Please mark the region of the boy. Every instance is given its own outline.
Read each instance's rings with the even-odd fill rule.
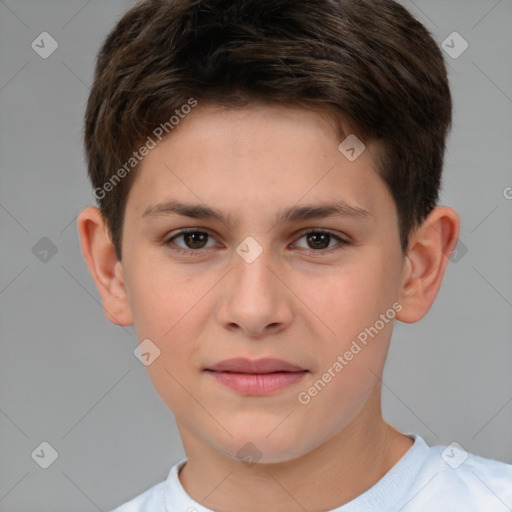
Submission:
[[[175,416],[187,457],[171,469],[168,479],[115,510],[119,512],[232,511],[503,511],[512,509],[512,466],[464,453],[456,447],[428,447],[420,436],[401,433],[383,421],[380,404],[381,380],[394,322],[417,322],[427,313],[437,294],[459,231],[459,215],[451,208],[437,206],[446,137],[451,123],[451,97],[442,54],[426,29],[401,6],[390,0],[234,0],[153,0],[139,3],[122,18],[102,46],[86,113],[85,142],[89,173],[99,205],[82,210],[78,222],[83,253],[99,290],[107,317],[117,325],[134,325],[153,385]]]

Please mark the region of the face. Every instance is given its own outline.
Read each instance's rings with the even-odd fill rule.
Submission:
[[[388,349],[394,315],[397,310],[403,260],[399,242],[398,219],[393,199],[375,169],[375,147],[368,142],[362,154],[352,162],[338,148],[341,141],[329,116],[292,107],[259,105],[235,111],[209,105],[199,105],[176,129],[143,159],[127,200],[121,263],[129,305],[139,340],[150,339],[161,353],[147,369],[155,388],[175,416],[186,447],[189,440],[235,458],[248,441],[258,448],[262,462],[285,461],[304,455],[347,428],[364,410],[369,417],[380,414],[375,398]]]

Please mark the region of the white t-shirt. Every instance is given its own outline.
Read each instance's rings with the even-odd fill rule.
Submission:
[[[512,512],[512,465],[469,454],[453,442],[450,446],[429,447],[419,435],[407,434],[414,440],[414,444],[398,462],[372,487],[352,501],[332,510],[332,512]],[[192,499],[184,490],[178,478],[179,472],[186,462],[186,458],[173,466],[166,481],[159,483],[111,512],[213,512]]]

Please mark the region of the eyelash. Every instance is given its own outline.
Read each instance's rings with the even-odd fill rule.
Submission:
[[[321,234],[328,235],[333,238],[339,243],[334,246],[323,249],[303,249],[308,252],[317,255],[321,253],[330,253],[334,250],[341,250],[345,246],[350,245],[350,242],[335,234],[330,231],[319,229],[312,229],[301,233],[299,240],[304,237],[311,234]],[[214,238],[208,231],[206,231],[193,228],[187,230],[182,230],[178,232],[171,237],[163,241],[163,245],[169,246],[170,249],[178,253],[189,255],[196,254],[215,247],[196,249],[185,249],[179,246],[170,246],[175,239],[188,234],[198,233],[205,234],[209,237]]]

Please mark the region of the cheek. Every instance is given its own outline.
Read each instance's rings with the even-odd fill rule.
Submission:
[[[134,322],[141,335],[146,336],[150,334],[156,338],[163,340],[170,334],[170,330],[189,314],[193,312],[194,306],[201,300],[201,289],[203,296],[205,288],[200,277],[185,276],[178,270],[157,262],[151,262],[140,266],[140,270],[131,282],[132,309],[134,316]]]
[[[386,272],[377,261],[365,265],[363,260],[358,264],[339,268],[331,270],[320,277],[301,276],[297,278],[296,287],[299,295],[305,306],[333,331],[332,335],[346,340],[374,321],[393,304],[394,291],[389,285],[389,279],[382,273]]]
[[[148,267],[132,281],[131,298],[134,323],[139,343],[148,338],[157,346],[158,356],[146,369],[155,389],[168,406],[174,408],[187,398],[184,394],[180,383],[188,388],[187,381],[190,377],[191,370],[190,366],[198,349],[195,341],[198,337],[197,330],[200,324],[197,317],[202,305],[200,290],[204,296],[204,288],[197,285],[198,279],[180,276],[178,272],[167,271]]]
[[[339,398],[345,395],[347,384],[354,385],[364,394],[363,388],[375,379],[371,372],[379,375],[385,362],[396,311],[392,308],[397,298],[396,271],[390,267],[389,262],[394,260],[381,257],[368,257],[359,258],[358,263],[344,268],[340,268],[314,283],[306,278],[300,287],[305,293],[309,292],[304,301],[327,328],[322,330],[325,334],[323,342],[315,345],[321,364],[320,372],[327,370],[342,356],[344,369],[332,387],[332,391],[341,385]]]
[[[153,274],[147,273],[145,279],[140,279],[134,284],[133,299],[135,312],[134,319],[138,340],[151,339],[160,351],[158,356],[146,369],[155,389],[165,403],[174,411],[181,411],[189,405],[190,397],[186,390],[193,389],[190,380],[194,375],[193,361],[196,361],[199,348],[196,341],[199,337],[200,322],[198,317],[205,314],[206,301],[200,301],[208,287],[198,286],[198,278],[180,277],[179,273],[159,272]]]

